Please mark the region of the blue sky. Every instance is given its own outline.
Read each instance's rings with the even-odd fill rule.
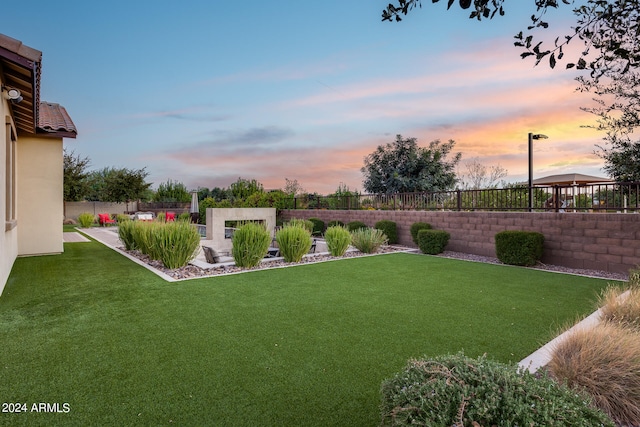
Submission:
[[[380,13],[389,0],[315,1],[186,1],[115,1],[108,2],[26,1],[6,6],[2,33],[43,52],[42,100],[59,103],[67,109],[79,130],[78,139],[65,141],[66,148],[91,159],[91,170],[107,167],[146,168],[155,187],[169,179],[182,182],[189,188],[227,186],[240,177],[261,181],[267,189],[285,187],[285,178],[297,180],[308,192],[332,193],[341,183],[362,191],[362,159],[379,145],[395,140],[395,134],[416,138],[423,147],[435,139],[456,140],[456,151],[462,152],[461,173],[465,162],[475,158],[487,166],[499,165],[508,170],[507,181],[527,180],[527,132],[544,133],[551,138],[537,142],[534,151],[534,177],[573,172],[602,175],[602,161],[593,154],[603,135],[580,126],[593,123],[594,117],[578,109],[590,103],[590,95],[575,93],[575,75],[560,64],[555,71],[519,58],[520,51],[513,46],[513,35],[528,25],[532,1],[506,1],[507,16],[484,22],[471,21],[459,7],[446,12],[446,0],[434,5],[428,0],[401,23],[380,22]],[[573,19],[567,6],[548,17],[552,24],[547,39],[565,33]]]

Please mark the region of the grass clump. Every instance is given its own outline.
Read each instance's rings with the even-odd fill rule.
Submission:
[[[442,253],[448,242],[450,237],[449,233],[443,230],[421,229],[418,233],[418,245],[422,253],[434,255]]]
[[[284,225],[287,226],[299,226],[309,231],[310,234],[313,233],[314,228],[314,224],[313,222],[309,220],[293,218]]]
[[[276,233],[276,239],[279,248],[280,254],[286,262],[299,262],[305,254],[309,252],[312,244],[311,237],[311,233],[308,229],[298,225],[292,225],[289,223]]]
[[[636,286],[625,289],[617,286],[609,286],[602,294],[599,300],[599,305],[601,308],[602,319],[606,321],[626,328],[630,328],[640,332],[640,287]]]
[[[351,233],[351,244],[363,253],[376,253],[381,246],[387,244],[387,237],[381,230],[368,227],[357,229]]]
[[[86,212],[82,212],[78,217],[78,222],[82,228],[88,228],[92,226],[95,221],[95,217],[93,214]]]
[[[269,234],[264,225],[253,222],[247,222],[235,231],[232,238],[232,255],[237,266],[240,267],[253,267],[259,264],[267,253],[271,239]]]
[[[513,230],[501,231],[495,235],[496,257],[505,264],[524,266],[530,266],[534,265],[542,258],[543,250],[544,236],[542,233],[536,232]]]
[[[604,322],[594,327],[577,329],[570,333],[568,337],[554,347],[548,367],[551,377],[573,389],[586,392],[591,395],[596,406],[605,412],[616,422],[623,425],[635,425],[640,419],[640,334],[636,331],[608,322]]]
[[[420,230],[427,229],[432,229],[432,227],[429,223],[421,222],[417,222],[412,224],[410,228],[410,233],[413,241],[417,246],[418,244],[418,234]]]
[[[163,225],[157,228],[155,236],[157,251],[160,259],[166,268],[173,269],[180,268],[184,266],[195,257],[196,251],[200,243],[200,236],[197,229],[188,222],[180,221],[163,224]]]
[[[136,232],[135,230],[137,223],[130,220],[118,222],[118,234],[120,239],[125,246],[125,250],[132,250],[137,249],[136,241],[135,236]]]
[[[490,360],[485,356],[474,359],[458,354],[410,361],[402,372],[382,383],[382,398],[381,413],[383,426],[407,426],[411,425],[436,426],[614,426],[613,422],[603,413],[589,405],[588,397],[561,385],[544,375],[539,379],[529,372],[509,365]]]
[[[325,238],[327,246],[329,253],[333,256],[342,256],[347,251],[348,247],[351,242],[351,234],[345,227],[337,226],[330,226],[325,232]]]
[[[389,244],[397,244],[398,242],[397,226],[396,222],[388,220],[382,220],[377,222],[374,226],[374,228],[382,230],[385,235],[387,236]]]

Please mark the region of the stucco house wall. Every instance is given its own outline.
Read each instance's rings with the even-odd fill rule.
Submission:
[[[18,235],[17,224],[11,214],[11,207],[8,208],[8,199],[12,197],[11,192],[11,165],[10,165],[12,154],[11,140],[15,135],[15,127],[12,119],[9,114],[7,102],[1,97],[0,114],[5,120],[5,130],[0,138],[0,183],[0,187],[2,191],[0,199],[0,217],[4,225],[4,229],[0,236],[0,295],[3,290],[18,252]]]
[[[63,237],[62,222],[64,217],[63,204],[63,145],[62,138],[51,138],[21,137],[18,146],[18,212],[20,224],[20,229],[18,239],[18,256],[63,253]]]
[[[13,265],[19,255],[58,254],[64,251],[62,223],[64,210],[63,197],[63,138],[76,138],[77,129],[63,106],[40,100],[40,86],[42,53],[0,33],[0,117],[4,117],[5,130],[0,138],[0,216],[4,223],[4,230],[0,235],[0,295],[4,291]]]

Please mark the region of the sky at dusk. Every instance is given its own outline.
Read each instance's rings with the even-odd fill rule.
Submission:
[[[362,160],[379,145],[394,141],[397,134],[416,138],[421,147],[436,139],[456,141],[455,151],[462,152],[461,174],[467,161],[477,159],[486,166],[499,165],[508,171],[507,182],[527,181],[527,133],[545,133],[550,139],[534,141],[534,177],[574,172],[603,176],[601,159],[594,154],[604,135],[581,126],[594,123],[594,116],[579,109],[592,104],[590,95],[576,92],[575,71],[567,71],[561,62],[555,70],[519,58],[520,50],[513,46],[513,35],[529,26],[534,0],[505,1],[506,16],[482,22],[467,19],[468,12],[455,7],[446,12],[446,0],[433,5],[429,0],[399,23],[381,22],[380,15],[388,0],[260,1],[114,1],[108,2],[28,1],[6,4],[1,32],[43,52],[41,100],[63,104],[78,128],[78,138],[65,140],[66,149],[91,160],[90,170],[107,167],[146,168],[154,188],[170,179],[184,183],[189,189],[227,187],[240,177],[259,180],[266,189],[284,188],[286,178],[297,181],[307,192],[332,193],[341,184],[362,191]],[[552,27],[544,33],[549,40],[567,33],[574,20],[570,7],[564,5],[547,15]]]

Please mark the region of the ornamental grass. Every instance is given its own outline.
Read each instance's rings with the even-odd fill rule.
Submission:
[[[360,251],[367,254],[376,253],[381,246],[387,244],[387,238],[383,231],[375,228],[366,227],[357,229],[351,232],[352,238],[350,243]]]
[[[253,267],[259,264],[267,253],[271,239],[269,234],[264,225],[253,222],[247,222],[234,231],[232,239],[232,255],[237,267]]]
[[[349,246],[351,242],[351,234],[345,227],[339,226],[330,226],[325,232],[325,238],[327,246],[329,253],[333,256],[341,256],[345,253]]]
[[[308,253],[312,245],[311,236],[311,231],[298,223],[293,225],[290,223],[286,225],[276,233],[276,239],[279,248],[280,254],[286,262],[300,262],[303,256]]]

